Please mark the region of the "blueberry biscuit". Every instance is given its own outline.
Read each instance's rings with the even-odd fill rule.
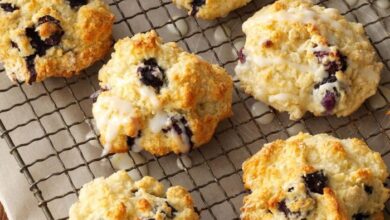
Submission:
[[[189,14],[203,19],[210,20],[220,17],[223,17],[227,15],[232,11],[236,9],[244,6],[252,0],[227,0],[229,1],[223,0],[173,0],[173,3],[180,7],[187,9],[189,12]]]
[[[302,219],[310,220],[329,219],[351,219],[355,220],[368,219],[383,219],[384,203],[388,200],[390,191],[383,185],[388,175],[386,166],[379,153],[371,151],[365,143],[358,139],[345,139],[341,140],[325,134],[321,134],[313,136],[301,133],[286,140],[278,140],[264,146],[257,154],[243,163],[243,179],[246,187],[253,192],[244,198],[244,205],[242,209],[242,219]]]
[[[196,148],[210,140],[219,121],[231,115],[232,87],[232,79],[223,68],[208,63],[195,55],[185,52],[174,43],[162,43],[156,32],[152,31],[144,34],[138,34],[133,37],[120,40],[115,44],[115,52],[109,62],[99,71],[99,78],[102,89],[93,97],[97,100],[93,105],[93,114],[98,128],[101,134],[100,141],[104,146],[106,152],[125,152],[129,149],[136,151],[143,149],[157,155],[163,155],[172,152],[177,153],[186,153],[192,148]]]
[[[262,9],[243,24],[243,30],[247,36],[247,40],[240,56],[240,61],[236,68],[236,73],[244,90],[258,99],[270,105],[280,111],[288,111],[291,119],[296,120],[300,118],[308,111],[317,116],[327,115],[348,116],[358,108],[369,97],[375,94],[380,79],[380,75],[383,65],[379,60],[374,49],[367,38],[362,25],[357,23],[349,22],[335,9],[319,7],[314,5],[308,0],[280,0]]]
[[[2,0],[0,3],[0,59],[4,64],[7,74],[11,80],[25,82],[29,84],[37,81],[41,81],[49,77],[70,77],[103,57],[109,50],[112,44],[112,28],[114,17],[102,0]]]
[[[119,171],[106,179],[102,178],[95,179],[91,182],[84,185],[80,192],[79,201],[71,206],[68,219],[73,220],[97,219],[102,220],[115,220],[119,219],[124,220],[152,219],[161,220],[197,220],[199,218],[193,206],[193,202],[190,194],[183,187],[179,186],[170,187],[165,194],[164,186],[155,179],[151,177],[145,177],[139,181],[134,182],[125,171]]]

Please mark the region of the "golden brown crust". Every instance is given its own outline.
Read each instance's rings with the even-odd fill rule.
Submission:
[[[252,193],[244,198],[244,205],[242,209],[242,219],[249,219],[300,219],[305,218],[309,220],[314,219],[351,219],[355,215],[369,216],[371,220],[384,218],[382,212],[385,203],[389,197],[389,189],[385,188],[383,184],[388,176],[387,169],[379,153],[372,152],[364,142],[358,139],[346,139],[342,140],[323,134],[313,136],[303,133],[285,140],[277,140],[264,146],[258,153],[243,163],[243,179],[246,188],[250,189]],[[320,192],[315,186],[323,186]]]
[[[190,194],[183,187],[179,186],[170,187],[165,195],[164,186],[155,179],[151,177],[145,177],[139,181],[134,182],[125,171],[119,171],[106,179],[100,178],[84,185],[80,192],[79,201],[72,205],[69,214],[70,220],[83,220],[88,219],[111,220],[128,220],[149,219],[153,218],[158,220],[162,219],[183,220],[197,220],[199,217],[193,207],[193,202]]]
[[[7,2],[12,4],[18,9],[12,12],[7,12],[0,10],[0,22],[4,25],[1,25],[0,30],[3,33],[0,38],[0,59],[4,64],[8,76],[13,80],[23,81],[27,83],[31,83],[37,81],[41,81],[49,77],[70,77],[78,73],[106,55],[111,47],[112,43],[112,26],[114,21],[114,17],[105,3],[100,0],[90,0],[86,5],[72,8],[67,0],[36,0],[32,1],[24,0],[20,1],[12,0],[7,0]],[[37,34],[32,33],[36,31]]]
[[[144,149],[156,155],[163,155],[173,152],[177,154],[187,152],[191,148],[200,146],[210,140],[218,123],[232,114],[231,107],[233,82],[226,70],[216,65],[211,65],[196,55],[185,52],[174,43],[163,43],[156,33],[152,31],[144,34],[138,34],[131,38],[126,38],[118,41],[115,46],[115,52],[109,62],[99,71],[100,86],[106,90],[101,93],[93,107],[93,113],[100,131],[102,135],[100,139],[108,152],[124,152],[133,147],[128,145],[128,137],[132,138],[136,147]],[[162,83],[153,87],[153,83]],[[120,108],[127,111],[119,112]]]

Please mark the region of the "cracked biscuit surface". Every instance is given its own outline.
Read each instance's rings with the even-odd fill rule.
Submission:
[[[227,15],[232,11],[239,8],[244,6],[252,0],[227,0],[229,1],[223,0],[173,0],[173,3],[182,8],[184,8],[189,11],[189,14],[203,19],[210,20],[220,17],[223,17]]]
[[[265,145],[262,149],[243,164],[243,178],[246,188],[253,192],[244,198],[244,205],[242,209],[242,219],[302,219],[310,220],[335,219],[349,219],[353,220],[368,219],[378,220],[383,218],[384,203],[388,200],[390,191],[383,185],[388,175],[387,169],[379,153],[371,151],[365,143],[358,139],[338,139],[327,134],[311,135],[301,133],[286,140],[278,140]]]
[[[245,45],[240,56],[240,61],[236,68],[236,73],[242,88],[249,94],[280,111],[285,111],[289,113],[291,119],[296,120],[302,117],[306,112],[310,112],[317,116],[328,115],[347,116],[359,108],[366,99],[375,94],[383,65],[379,60],[375,51],[365,34],[362,24],[347,21],[336,9],[322,7],[315,5],[309,0],[280,0],[263,8],[243,24],[243,30],[247,37]]]
[[[71,77],[92,64],[106,55],[112,45],[112,28],[114,17],[105,3],[101,0],[2,0],[0,3],[0,61],[3,62],[7,74],[11,80],[16,81],[25,82],[30,84],[37,81],[41,81],[49,77]]]
[[[138,181],[134,182],[125,171],[119,171],[106,178],[98,178],[84,185],[80,192],[79,199],[69,210],[69,220],[134,220],[145,219],[168,220],[195,220],[199,219],[198,215],[194,209],[191,195],[182,186],[176,186],[170,187],[165,193],[164,186],[155,179],[147,176]]]
[[[106,152],[115,153],[131,150],[138,151],[143,149],[155,155],[163,155],[173,152],[177,154],[184,153],[209,141],[213,134],[218,123],[223,119],[231,115],[232,90],[233,84],[231,78],[224,69],[216,65],[211,65],[196,55],[185,52],[174,43],[162,43],[156,32],[152,31],[144,34],[138,34],[131,38],[126,38],[118,41],[115,46],[115,51],[110,61],[99,71],[99,78],[102,89],[95,97],[96,101],[93,105],[93,114],[98,128],[101,134],[100,141],[104,146]]]

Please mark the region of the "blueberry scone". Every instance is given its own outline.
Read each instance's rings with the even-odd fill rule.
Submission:
[[[172,0],[174,4],[185,9],[189,11],[189,14],[203,19],[210,20],[220,17],[223,17],[227,15],[232,11],[239,8],[244,6],[252,0],[227,0],[229,1],[223,0]]]
[[[243,30],[247,36],[245,45],[240,55],[240,60],[235,70],[241,86],[249,94],[280,111],[287,111],[293,120],[301,118],[306,112],[310,112],[317,116],[328,115],[347,116],[353,112],[369,97],[375,94],[380,79],[380,75],[383,65],[379,60],[374,49],[365,34],[362,24],[349,22],[335,9],[321,7],[312,4],[310,0],[280,0],[262,9],[243,24]]]
[[[183,187],[179,186],[170,187],[165,193],[164,186],[155,179],[151,177],[145,177],[135,183],[125,171],[119,171],[107,178],[100,178],[96,179],[91,182],[84,185],[80,192],[78,201],[70,207],[69,216],[70,220],[128,220],[152,219],[161,220],[195,220],[200,219],[193,206],[193,202],[190,194]]]
[[[163,43],[156,32],[152,31],[144,34],[138,34],[133,37],[120,40],[115,44],[115,51],[110,61],[99,71],[99,78],[102,89],[95,95],[96,101],[93,105],[93,113],[97,127],[101,133],[100,140],[106,151],[110,153],[125,152],[129,149],[135,151],[143,149],[157,155],[163,155],[171,152],[178,153],[184,153],[205,143],[210,140],[219,121],[231,115],[232,87],[232,79],[224,69],[216,65],[212,65],[195,55],[185,52],[174,43]]]
[[[383,218],[384,203],[388,200],[390,191],[383,185],[388,175],[386,166],[379,153],[371,151],[365,143],[358,139],[345,139],[341,140],[326,134],[321,134],[313,136],[301,133],[286,140],[279,140],[265,145],[257,154],[243,163],[243,179],[246,187],[253,192],[244,198],[244,204],[242,210],[242,219],[246,220],[263,219],[298,219],[302,220],[341,219],[361,220],[366,219],[378,220]]]
[[[0,61],[4,63],[7,74],[11,80],[23,82],[30,84],[37,81],[41,81],[49,77],[70,77],[89,66],[96,61],[102,58],[109,50],[112,45],[112,28],[114,17],[105,3],[101,0],[1,0],[0,5]]]

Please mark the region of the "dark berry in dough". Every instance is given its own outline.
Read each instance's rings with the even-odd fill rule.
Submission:
[[[26,36],[30,39],[30,43],[33,48],[35,49],[35,53],[40,56],[42,56],[46,54],[47,46],[44,41],[42,41],[40,37],[38,32],[35,29],[35,27],[29,27],[25,29]]]
[[[335,107],[337,103],[337,94],[334,94],[336,93],[330,91],[326,91],[326,93],[321,102],[322,106],[324,107],[327,112],[331,112]]]
[[[31,84],[36,81],[37,73],[35,67],[35,61],[36,55],[34,54],[32,55],[31,55],[25,58],[28,71],[29,71],[30,77],[29,76],[28,84]]]
[[[71,8],[75,8],[88,4],[88,0],[67,0],[69,3],[71,7]]]
[[[57,46],[61,41],[61,39],[64,34],[64,32],[60,24],[60,21],[49,15],[47,15],[40,18],[39,18],[38,22],[38,26],[43,24],[46,23],[51,23],[57,26],[57,30],[48,38],[44,40],[45,43],[48,48],[49,48],[52,46]]]
[[[365,184],[364,187],[365,192],[370,195],[371,194],[373,193],[373,187]]]
[[[358,214],[354,214],[352,217],[353,220],[368,220],[370,216],[366,214],[360,213],[356,213]]]
[[[206,2],[206,0],[193,0],[192,4],[192,8],[191,15],[194,15],[192,16],[196,15],[199,10],[199,8],[205,4]]]
[[[244,64],[246,61],[246,56],[243,52],[244,48],[241,48],[238,53],[238,58],[240,62],[240,63]]]
[[[286,200],[282,200],[282,201],[278,203],[278,210],[284,213],[284,214],[289,220],[289,216],[299,217],[302,214],[299,212],[293,212],[287,207]]]
[[[321,170],[322,171],[318,171],[308,174],[304,175],[303,178],[306,186],[309,190],[310,192],[315,193],[323,194],[323,189],[327,186],[328,180],[323,171]]]
[[[131,149],[135,142],[135,138],[131,137],[127,137],[127,144],[130,149]]]
[[[190,141],[190,145],[191,149],[193,147],[193,143],[191,140],[193,133],[190,128],[188,122],[185,118],[184,116],[172,116],[174,117],[170,117],[171,122],[172,122],[170,127],[168,127],[161,130],[165,133],[166,133],[173,129],[178,135],[186,135]]]
[[[13,5],[14,4],[8,3],[0,3],[0,7],[5,11],[8,12],[12,12],[19,9],[18,7]]]
[[[140,79],[143,84],[153,87],[158,93],[164,84],[164,80],[165,76],[164,71],[161,67],[159,67],[155,59],[151,58],[152,59],[145,60],[141,66],[137,70],[140,75]]]

